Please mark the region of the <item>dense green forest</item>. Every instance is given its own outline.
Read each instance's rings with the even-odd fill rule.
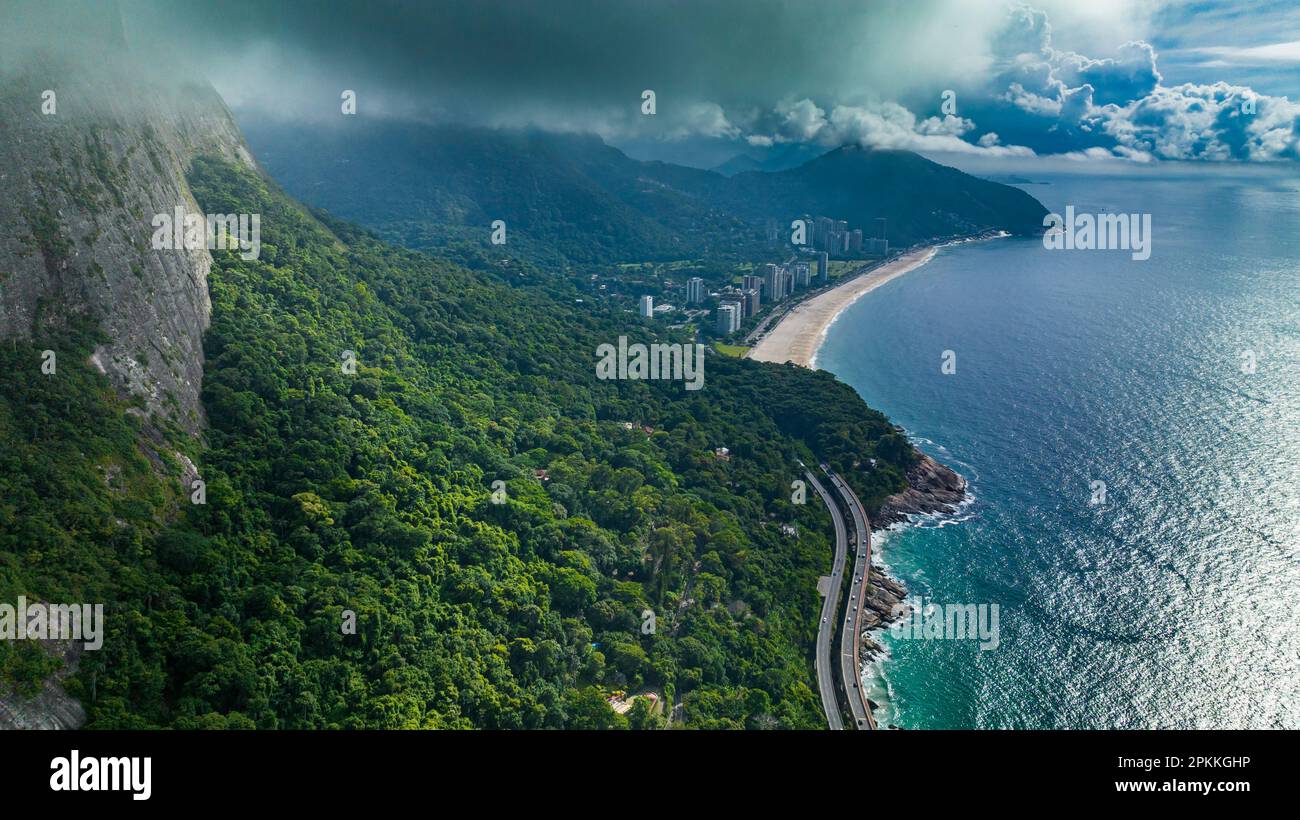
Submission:
[[[90,727],[213,727],[646,728],[667,722],[643,706],[617,715],[604,700],[610,692],[653,691],[682,706],[680,725],[702,728],[823,727],[811,660],[820,604],[814,584],[831,562],[831,521],[812,493],[806,506],[790,503],[799,461],[826,460],[847,476],[870,506],[899,489],[915,452],[885,419],[829,374],[709,356],[703,390],[685,391],[681,382],[601,381],[595,377],[596,346],[618,339],[671,341],[650,323],[579,301],[567,280],[523,264],[474,270],[383,242],[364,230],[305,209],[251,172],[201,158],[191,168],[190,185],[207,213],[261,213],[263,250],[257,261],[214,250],[204,392],[209,428],[201,444],[132,410],[86,360],[98,333],[92,322],[43,339],[0,345],[0,600],[105,601],[108,633],[102,651],[85,653],[67,688],[87,709]],[[51,666],[37,647],[0,642],[0,678],[26,692]],[[193,459],[206,486],[206,504],[191,504],[178,451]],[[58,351],[57,374],[40,373],[40,350]],[[342,628],[346,610],[356,614],[355,635]],[[355,373],[342,364],[355,351]]]

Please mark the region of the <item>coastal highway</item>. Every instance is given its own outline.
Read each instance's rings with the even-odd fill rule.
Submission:
[[[815,651],[815,664],[821,699],[830,729],[839,730],[844,729],[835,691],[831,653],[833,631],[838,621],[837,610],[846,556],[848,538],[844,520],[838,504],[810,471],[805,470],[805,476],[826,504],[831,514],[836,534],[836,543],[829,589],[823,604],[821,621],[819,625]]]
[[[850,512],[854,527],[853,541],[855,556],[850,595],[846,603],[841,644],[841,672],[855,726],[863,730],[875,729],[876,725],[861,684],[860,639],[861,634],[859,620],[864,608],[865,593],[869,584],[871,537],[869,524],[862,504],[847,484],[823,464],[822,468]]]

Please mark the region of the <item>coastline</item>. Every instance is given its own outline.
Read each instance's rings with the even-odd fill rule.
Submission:
[[[790,362],[799,366],[817,370],[816,359],[830,327],[846,309],[863,296],[903,275],[927,264],[942,247],[1009,236],[1007,232],[991,232],[928,244],[910,250],[898,257],[884,262],[801,302],[781,316],[773,327],[767,330],[745,356],[758,361],[778,363]]]
[[[910,251],[800,303],[781,317],[775,326],[768,330],[746,356],[753,360],[778,363],[791,362],[799,366],[815,369],[815,358],[828,329],[845,309],[867,293],[925,264],[935,256],[940,245],[935,244]]]
[[[846,309],[868,293],[928,263],[942,247],[1007,237],[1011,235],[1003,230],[984,233],[922,245],[884,262],[801,302],[782,315],[748,352],[745,358],[774,363],[789,363],[817,370],[816,359],[829,329]],[[907,472],[908,488],[886,498],[872,520],[872,531],[880,532],[905,524],[915,515],[952,514],[967,497],[965,478],[917,448],[918,460]]]
[[[844,310],[868,293],[931,261],[941,247],[1009,235],[1000,232],[923,245],[867,270],[801,302],[781,316],[748,352],[747,358],[774,363],[789,363],[816,370],[816,358],[829,330]],[[918,460],[906,473],[907,488],[886,498],[869,522],[873,534],[905,526],[914,516],[953,514],[968,496],[966,479],[917,448]],[[873,636],[909,612],[907,586],[889,574],[885,567],[874,564],[867,569],[870,581],[864,603],[861,633],[856,636],[862,651],[862,685],[870,687],[871,694],[880,697],[889,690],[881,667],[888,652]],[[868,695],[868,706],[874,714],[882,705]],[[891,723],[888,728],[900,728]]]

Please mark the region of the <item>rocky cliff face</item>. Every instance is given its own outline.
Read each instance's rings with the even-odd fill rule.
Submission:
[[[0,324],[0,339],[14,334],[56,348],[61,335],[83,316],[99,325],[104,339],[90,358],[124,394],[141,398],[146,414],[170,419],[194,434],[204,423],[199,397],[203,367],[202,336],[211,314],[206,280],[211,261],[208,250],[154,250],[151,243],[155,214],[172,214],[177,206],[199,213],[184,179],[184,170],[199,153],[214,153],[252,165],[253,159],[223,102],[208,84],[142,70],[123,45],[89,42],[76,56],[40,54],[0,69]]]
[[[206,81],[178,77],[169,61],[154,61],[167,69],[149,70],[125,45],[112,3],[63,7],[62,14],[84,20],[78,29],[38,19],[44,6],[28,3],[29,18],[4,20],[8,30],[0,32],[0,339],[19,337],[59,352],[72,333],[96,328],[99,341],[88,357],[124,395],[138,400],[147,423],[141,445],[148,452],[165,444],[160,430],[171,422],[195,436],[205,423],[200,397],[203,362],[202,336],[211,316],[207,279],[212,260],[208,250],[156,250],[152,242],[156,214],[200,213],[185,180],[185,170],[196,155],[213,154],[252,166],[254,161],[226,106]],[[52,644],[45,649],[61,658],[62,667],[33,693],[22,694],[0,684],[0,728],[76,728],[86,721],[85,711],[61,684],[77,668],[77,650]],[[58,53],[27,48],[28,41],[56,46]]]

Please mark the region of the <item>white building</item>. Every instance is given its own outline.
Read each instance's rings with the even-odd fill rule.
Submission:
[[[782,299],[794,293],[794,275],[786,266],[782,266],[778,269],[777,276],[777,291]]]
[[[737,303],[727,303],[719,306],[716,312],[716,331],[721,335],[728,335],[738,330],[741,324],[740,307]]]
[[[686,298],[687,304],[698,304],[703,302],[705,297],[705,290],[703,278],[697,277],[691,277],[686,284]]]
[[[640,298],[639,315],[645,318],[652,318],[654,314],[654,300],[652,295],[644,295]]]

